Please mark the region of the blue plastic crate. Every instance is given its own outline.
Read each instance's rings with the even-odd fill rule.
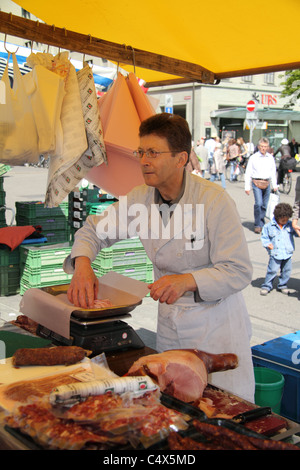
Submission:
[[[285,382],[281,405],[281,415],[295,422],[300,422],[300,330],[289,334],[252,347],[252,355],[253,365],[256,367],[260,366],[269,368],[279,372],[285,377]]]

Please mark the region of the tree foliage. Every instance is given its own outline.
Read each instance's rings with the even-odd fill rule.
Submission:
[[[286,103],[284,107],[287,108],[293,107],[300,98],[300,69],[296,70],[294,70],[286,71],[284,75],[285,79],[285,81],[280,83],[284,87],[281,93],[281,97],[290,97],[289,101]]]

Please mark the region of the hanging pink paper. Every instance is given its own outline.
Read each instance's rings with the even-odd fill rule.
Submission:
[[[141,121],[153,115],[154,111],[146,96],[140,88],[136,78],[132,73],[130,78],[125,78],[122,74],[118,74],[116,81],[108,93],[98,100],[98,103],[102,125],[107,156],[107,165],[101,165],[90,170],[86,177],[88,181],[96,185],[108,193],[117,197],[126,194],[136,186],[144,183],[139,160],[133,156],[133,151],[138,147],[139,143],[138,133]]]

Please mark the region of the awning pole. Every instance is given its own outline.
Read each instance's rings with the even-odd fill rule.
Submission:
[[[193,81],[192,92],[192,139],[194,142],[194,138],[195,132],[194,127],[195,115],[194,117],[195,109],[195,84]]]

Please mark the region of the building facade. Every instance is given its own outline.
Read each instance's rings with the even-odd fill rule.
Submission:
[[[210,85],[195,83],[191,84],[157,87],[148,89],[148,95],[154,97],[158,105],[156,111],[170,110],[185,117],[189,123],[192,133],[195,142],[202,137],[218,136],[222,138],[227,133],[235,137],[243,137],[245,141],[249,142],[252,133],[252,141],[255,146],[260,137],[267,136],[270,140],[271,147],[278,148],[282,139],[286,137],[290,140],[294,137],[296,141],[300,141],[300,102],[291,109],[285,109],[288,98],[281,98],[282,83],[285,79],[284,72],[277,72],[222,80],[218,85]],[[246,110],[248,101],[255,101],[256,107],[255,112]]]

